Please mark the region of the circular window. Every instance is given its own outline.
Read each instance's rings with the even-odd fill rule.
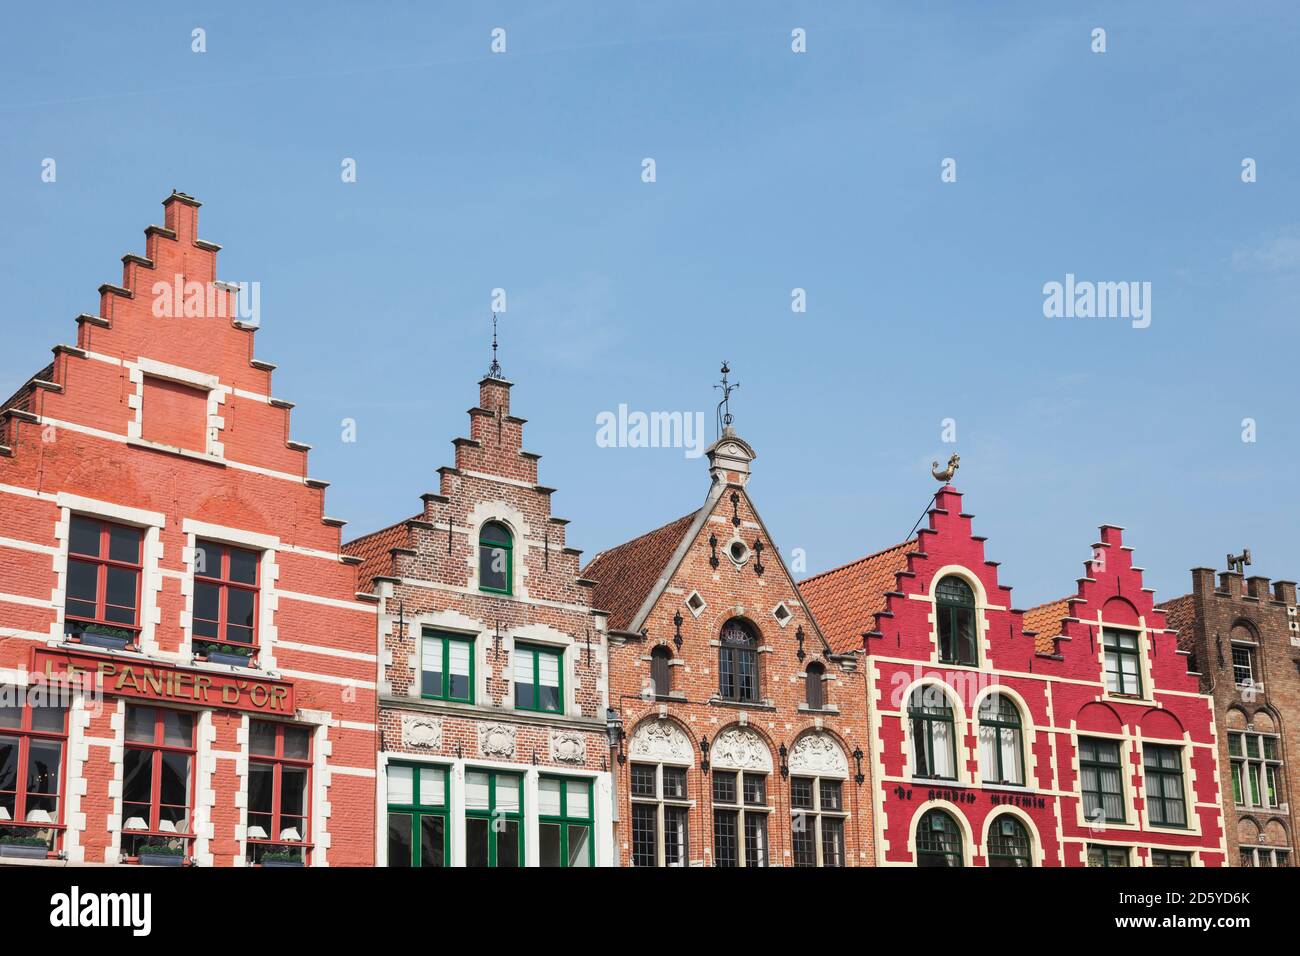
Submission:
[[[728,554],[731,560],[738,565],[744,563],[749,554],[749,550],[743,541],[735,540],[728,546]]]

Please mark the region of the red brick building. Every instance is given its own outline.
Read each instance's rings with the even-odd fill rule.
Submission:
[[[254,328],[238,320],[234,289],[216,281],[217,245],[198,238],[198,201],[177,193],[165,200],[165,225],[147,227],[145,255],[124,255],[121,285],[101,285],[99,310],[78,317],[76,344],[54,346],[54,359],[3,405],[0,427],[0,704],[0,862],[36,858],[81,863],[364,865],[372,863],[375,738],[375,605],[357,597],[357,562],[340,555],[340,522],[323,514],[325,483],[307,476],[307,446],[288,439],[290,403],[271,396],[272,365],[253,357]]]
[[[1270,581],[1264,576],[1243,576],[1244,562],[1218,575],[1217,587],[1213,568],[1195,568],[1192,572],[1193,592],[1163,604],[1168,624],[1178,630],[1179,646],[1191,655],[1205,693],[1212,695],[1219,727],[1219,765],[1227,844],[1233,865],[1253,867],[1293,866],[1295,859],[1296,806],[1291,797],[1300,791],[1297,755],[1300,750],[1300,621],[1297,617],[1295,582]]]
[[[1224,866],[1226,847],[1219,806],[1217,742],[1211,706],[1142,579],[1116,526],[1106,526],[1073,596],[1023,612],[1011,607],[1011,589],[1001,583],[955,487],[939,490],[925,526],[915,538],[800,583],[806,602],[839,653],[865,647],[865,672],[870,708],[869,756],[877,862],[882,865],[967,866]]]
[[[609,612],[610,704],[623,735],[615,747],[618,862],[635,866],[870,866],[873,862],[864,693],[855,647],[833,652],[810,614],[747,491],[754,451],[728,428],[707,453],[712,483],[702,507],[656,530],[598,555],[583,572],[596,583],[594,604]]]
[[[591,611],[591,584],[579,575],[579,550],[565,546],[566,520],[551,515],[551,489],[538,484],[538,455],[521,449],[525,420],[510,414],[511,383],[491,374],[479,383],[479,403],[469,410],[470,436],[455,440],[455,466],[440,469],[440,492],[425,494],[417,515],[345,545],[345,551],[363,560],[362,578],[380,602],[379,641],[381,660],[378,814],[386,823],[376,835],[380,866],[608,866],[612,861],[612,827],[606,732],[607,680],[604,617]]]

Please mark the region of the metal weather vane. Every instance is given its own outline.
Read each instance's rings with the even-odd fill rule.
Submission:
[[[495,379],[503,379],[502,370],[497,358],[498,343],[497,336],[497,329],[498,317],[495,311],[492,314],[493,335],[492,342],[492,361],[486,376]]]
[[[720,437],[724,429],[729,429],[733,421],[729,408],[729,400],[731,392],[740,387],[740,383],[729,383],[728,378],[730,371],[729,364],[724,360],[721,366],[722,380],[720,384],[715,384],[713,388],[723,390],[723,397],[717,408],[717,430]]]
[[[936,480],[947,483],[951,480],[959,467],[960,457],[954,453],[949,460],[946,469],[939,471],[939,462],[935,461],[932,464],[932,475]]]

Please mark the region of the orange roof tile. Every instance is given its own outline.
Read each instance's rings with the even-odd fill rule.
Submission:
[[[1062,619],[1068,616],[1069,604],[1074,595],[1035,606],[1026,610],[1023,616],[1023,630],[1036,632],[1035,641],[1036,652],[1042,654],[1056,654],[1056,639],[1062,632]]]
[[[631,626],[637,612],[652,590],[698,513],[692,512],[670,523],[611,549],[598,553],[583,570],[582,576],[596,582],[592,599],[594,608],[609,612],[608,627],[612,630],[625,630]]]
[[[1177,645],[1179,649],[1191,652],[1195,650],[1195,614],[1194,595],[1190,593],[1159,604],[1156,608],[1164,611],[1167,627],[1178,631]]]
[[[918,539],[913,538],[845,565],[806,579],[798,585],[806,608],[811,612],[834,652],[849,653],[862,648],[862,633],[876,630],[875,614],[884,610],[886,605],[885,595],[897,589],[897,574],[907,569],[907,554],[914,549]]]
[[[342,546],[342,553],[363,558],[358,575],[358,586],[364,591],[371,590],[375,576],[390,575],[393,569],[391,549],[409,545],[409,535],[406,522],[422,518],[421,514],[359,538]]]

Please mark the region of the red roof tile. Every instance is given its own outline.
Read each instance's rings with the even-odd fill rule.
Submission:
[[[1067,597],[1026,609],[1023,616],[1023,630],[1036,632],[1035,641],[1036,652],[1042,654],[1056,654],[1056,639],[1062,632],[1062,620],[1068,616],[1069,603],[1076,596],[1072,595]]]
[[[47,381],[51,380],[54,368],[53,362],[30,378],[11,396],[0,405],[0,415],[11,409],[16,409],[22,411],[30,411],[31,398],[35,390],[34,382],[38,380]]]
[[[1195,651],[1195,615],[1194,594],[1187,594],[1159,604],[1157,609],[1165,611],[1166,627],[1178,631],[1177,645],[1180,650],[1191,652]]]
[[[637,612],[652,590],[698,513],[692,512],[670,523],[614,548],[598,553],[583,570],[582,577],[596,581],[592,601],[595,609],[609,611],[608,626],[610,630],[625,630],[631,626]]]
[[[876,630],[875,614],[885,609],[887,593],[897,590],[897,574],[907,569],[907,554],[914,549],[917,540],[913,538],[843,566],[806,579],[798,585],[805,605],[809,609],[835,653],[849,653],[862,648],[862,633]]]
[[[392,548],[409,546],[409,535],[406,522],[423,517],[418,515],[342,545],[342,553],[363,558],[359,568],[358,585],[365,592],[372,588],[374,577],[391,574],[393,569],[391,554]]]

